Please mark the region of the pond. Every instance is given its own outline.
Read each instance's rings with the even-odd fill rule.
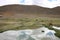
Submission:
[[[32,29],[20,30],[9,30],[2,33],[0,33],[0,40],[60,40],[59,38],[54,35],[55,31],[53,30],[48,30],[50,29],[43,27],[41,27],[37,29]]]

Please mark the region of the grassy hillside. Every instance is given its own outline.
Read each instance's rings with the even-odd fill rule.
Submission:
[[[16,19],[12,18],[0,19],[0,31],[3,30],[1,31],[8,30],[15,30],[18,29],[16,30],[24,29],[28,29],[26,28],[31,29],[32,27],[32,29],[34,28],[38,28],[43,26],[44,25],[53,25],[60,26],[60,19],[58,18],[45,18],[41,17],[43,18],[19,18],[21,19],[15,18]]]

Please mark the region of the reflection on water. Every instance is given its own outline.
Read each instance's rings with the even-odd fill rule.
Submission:
[[[48,32],[46,35],[52,36],[54,34],[52,32]]]
[[[18,36],[18,40],[35,40],[35,39],[31,37],[31,36],[26,34],[23,30],[21,33],[23,33]]]
[[[55,31],[51,30],[47,29],[49,28],[42,27],[41,28],[35,29],[29,30],[31,29],[21,30],[11,30],[1,33],[0,34],[0,40],[60,40],[59,38],[58,38],[54,35]]]

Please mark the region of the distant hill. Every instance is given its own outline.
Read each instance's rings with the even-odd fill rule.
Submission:
[[[25,5],[19,5],[16,4],[12,5],[0,6],[0,19],[1,17],[4,18],[12,18],[10,17],[14,18],[27,17],[55,17],[60,18],[60,7],[52,8],[54,9],[45,8],[38,6],[32,5],[34,6],[30,5],[31,6]]]

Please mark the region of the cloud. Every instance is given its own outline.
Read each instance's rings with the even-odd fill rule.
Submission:
[[[0,6],[11,4],[17,4],[20,3],[16,0],[0,0]]]
[[[0,6],[12,4],[16,4],[27,5],[35,5],[45,7],[49,8],[53,8],[59,6],[60,6],[60,0],[0,0]]]
[[[44,7],[53,8],[57,6],[60,6],[60,0],[51,1],[47,0],[37,0],[36,2],[35,0],[35,5]]]

